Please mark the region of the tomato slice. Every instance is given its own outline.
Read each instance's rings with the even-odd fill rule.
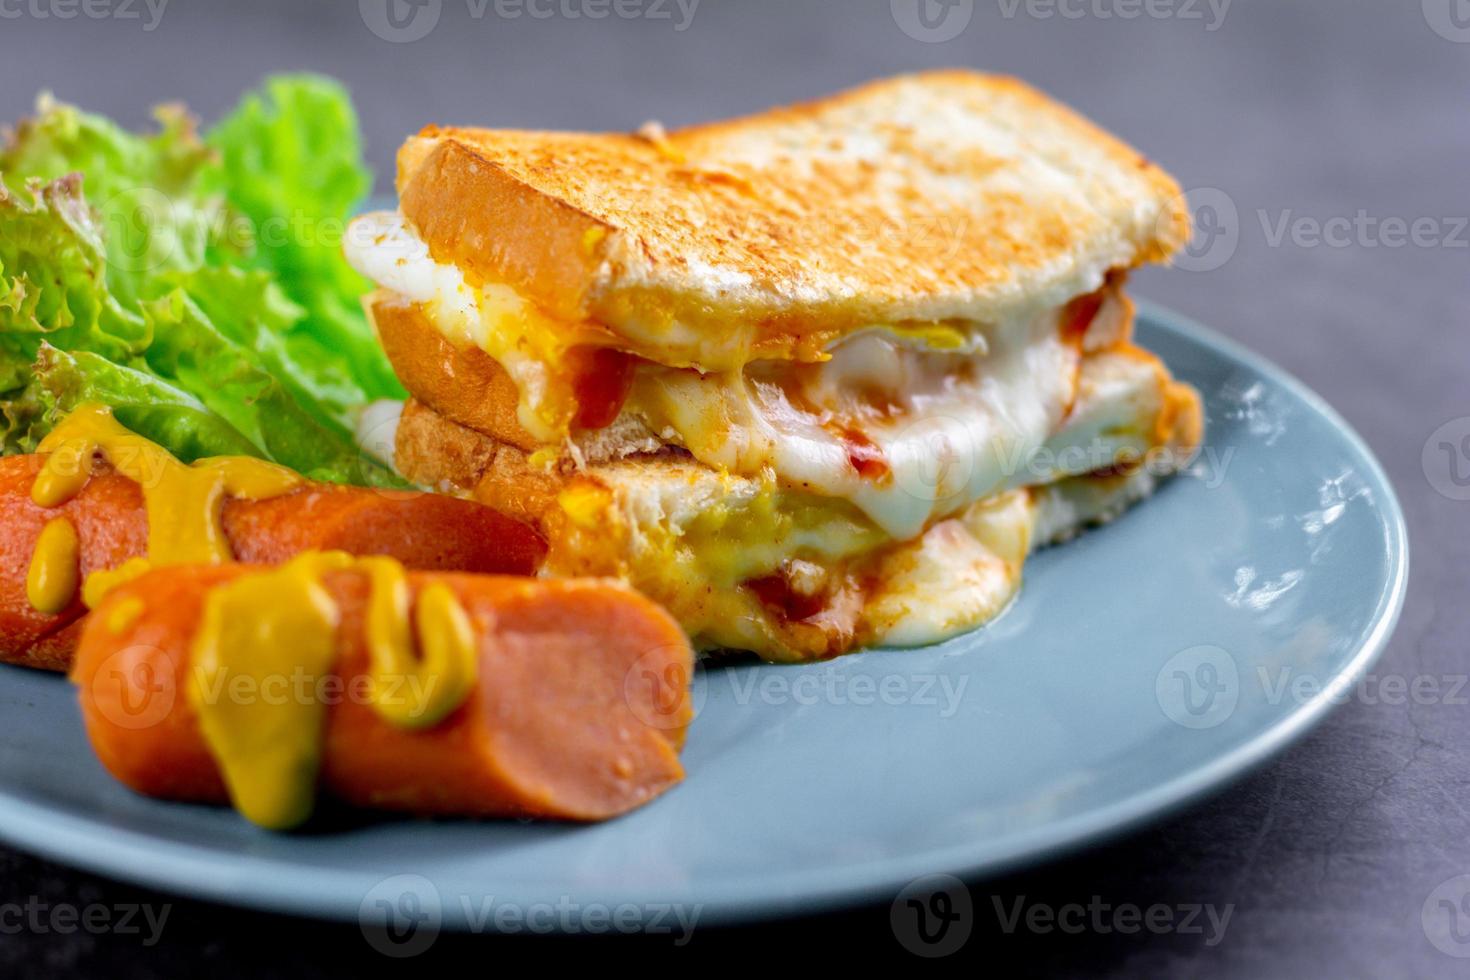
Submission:
[[[574,392],[577,402],[577,410],[573,420],[574,426],[584,429],[601,429],[611,424],[618,416],[630,390],[637,358],[633,355],[608,348],[576,347],[567,354],[574,377]]]

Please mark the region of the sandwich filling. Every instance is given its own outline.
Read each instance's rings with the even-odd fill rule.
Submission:
[[[1197,396],[1130,340],[1133,313],[1120,273],[1100,273],[1094,291],[1004,322],[874,323],[806,348],[800,343],[761,350],[756,328],[737,322],[713,335],[666,324],[663,334],[558,320],[507,283],[474,281],[457,267],[439,260],[399,213],[379,212],[359,218],[348,237],[348,260],[381,287],[374,314],[390,357],[413,395],[445,416],[415,404],[397,433],[398,467],[413,479],[457,488],[538,523],[551,542],[547,574],[620,576],[667,606],[700,646],[751,649],[775,660],[829,656],[871,642],[915,644],[935,641],[993,618],[1014,596],[1028,551],[1110,518],[1184,463],[1200,438]],[[450,361],[427,379],[408,371],[402,351],[424,346],[424,335],[390,341],[386,301],[450,349]],[[456,369],[457,359],[478,356],[509,388],[482,387],[479,397],[514,402],[497,416],[470,401],[483,378]]]
[[[1192,394],[1172,382],[1155,359],[1128,343],[1132,312],[1117,275],[1109,276],[1095,292],[1056,308],[1038,310],[1009,323],[876,324],[847,333],[806,358],[753,358],[730,364],[731,347],[752,330],[736,322],[707,349],[648,338],[641,342],[593,323],[570,324],[552,319],[508,284],[470,282],[460,269],[437,261],[399,214],[377,213],[360,218],[348,239],[347,256],[360,271],[419,311],[451,345],[482,350],[503,368],[516,388],[516,420],[534,445],[578,455],[587,433],[613,427],[636,446],[673,446],[717,471],[754,478],[771,472],[783,485],[848,503],[894,541],[914,539],[935,521],[1002,491],[1137,462],[1166,444],[1158,422]]]

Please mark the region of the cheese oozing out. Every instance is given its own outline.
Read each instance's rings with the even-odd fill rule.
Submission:
[[[682,457],[661,457],[655,460],[611,462],[571,481],[557,499],[562,518],[551,525],[547,571],[558,576],[617,576],[669,609],[700,649],[750,649],[771,660],[807,660],[874,644],[914,646],[936,642],[989,621],[1007,607],[1020,588],[1024,561],[1032,550],[1068,538],[1090,524],[1107,521],[1151,490],[1156,474],[1145,466],[1126,474],[1070,477],[1042,487],[1011,490],[977,501],[907,541],[892,542],[847,503],[775,487],[772,481],[723,475]]]
[[[874,325],[833,342],[821,363],[761,359],[711,372],[689,368],[687,350],[670,355],[651,340],[621,344],[642,357],[624,408],[655,434],[715,469],[752,477],[770,471],[786,484],[850,502],[895,541],[913,539],[937,520],[1002,491],[1113,466],[1120,451],[1146,452],[1160,383],[1156,363],[1095,352],[1062,329],[1065,308],[1044,308],[1018,321],[998,324]],[[378,212],[356,220],[344,246],[350,263],[379,285],[424,308],[427,318],[453,343],[480,347],[504,367],[519,391],[518,420],[536,438],[555,446],[568,437],[570,382],[557,369],[572,346],[609,341],[595,324],[567,324],[550,319],[526,298],[505,284],[471,285],[457,267],[437,262],[399,213]],[[1127,319],[1112,308],[1094,319],[1120,339],[1126,335]]]
[[[1040,317],[1023,328],[986,331],[984,351],[957,353],[916,350],[873,330],[835,344],[826,363],[756,362],[743,371],[708,376],[688,371],[650,370],[639,376],[630,403],[643,411],[655,432],[670,431],[701,463],[748,475],[770,466],[784,481],[852,502],[897,541],[918,535],[931,520],[1005,487],[1059,425],[1071,399],[1079,353],[1061,339],[1053,318]]]

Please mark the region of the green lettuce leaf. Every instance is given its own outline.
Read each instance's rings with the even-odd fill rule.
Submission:
[[[208,133],[208,144],[218,150],[219,167],[216,173],[232,214],[246,219],[233,226],[252,231],[249,264],[272,273],[284,293],[307,311],[285,338],[293,357],[301,361],[315,360],[334,366],[369,398],[404,398],[404,393],[371,332],[365,328],[360,299],[372,286],[342,259],[341,246],[347,218],[369,193],[373,179],[363,163],[358,123],[346,91],[335,82],[304,74],[269,79],[262,92],[247,95],[237,110]],[[320,396],[331,401],[336,395],[325,388]]]
[[[265,366],[276,359],[251,356],[253,351],[220,331],[185,289],[179,289],[146,307],[156,338],[144,356],[150,371],[197,395],[200,401],[265,451],[263,455],[312,477],[339,482],[359,482],[364,476],[356,471],[369,465],[352,440],[335,440],[333,431],[302,409],[287,386]],[[262,329],[263,339],[272,336]]]
[[[76,404],[92,399],[112,405],[123,422],[187,460],[225,453],[250,454],[280,462],[317,479],[396,486],[403,481],[359,451],[351,434],[355,414],[367,401],[403,396],[357,302],[366,285],[340,257],[340,240],[348,218],[370,186],[351,103],[340,85],[311,75],[274,77],[202,138],[180,106],[157,110],[158,131],[141,135],[46,97],[0,153],[0,451],[27,452]]]
[[[128,358],[145,348],[150,340],[145,319],[137,305],[120,302],[106,282],[110,271],[102,231],[81,193],[81,178],[71,175],[44,184],[34,180],[18,192],[0,185],[0,347],[8,353],[33,357],[43,339],[60,348],[93,350],[109,358]]]
[[[135,431],[142,432],[180,458],[191,459],[222,455],[260,455],[254,443],[193,396],[147,372],[126,367],[84,350],[70,353],[43,344],[27,384],[11,401],[0,402],[0,418],[4,421],[8,443],[13,442],[17,451],[32,452],[47,431],[84,401],[109,404],[120,422]]]
[[[180,105],[164,106],[154,111],[160,130],[149,137],[130,134],[102,117],[88,114],[44,95],[38,101],[38,115],[23,122],[0,158],[0,176],[13,192],[38,179],[47,183],[78,174],[86,187],[86,200],[94,214],[97,234],[105,249],[107,286],[122,303],[136,302],[154,272],[201,267],[212,229],[221,223],[219,200],[206,197],[201,188],[201,176],[212,166],[211,153],[197,137],[192,121]]]

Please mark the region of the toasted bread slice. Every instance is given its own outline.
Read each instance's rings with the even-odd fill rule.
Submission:
[[[399,153],[398,187],[403,212],[437,261],[460,267],[472,282],[506,283],[562,321],[597,321],[616,332],[644,338],[678,330],[715,335],[735,322],[761,325],[754,345],[763,356],[820,356],[820,345],[863,324],[963,320],[998,323],[1092,292],[1110,271],[1168,258],[1189,236],[1188,214],[1176,182],[1132,149],[1036,90],[1014,79],[953,70],[895,77],[818,101],[669,133],[591,134],[429,127],[407,142]]]
[[[520,396],[513,380],[498,361],[474,346],[455,346],[431,323],[420,306],[405,302],[383,289],[368,296],[363,303],[388,360],[407,391],[432,409],[499,440],[529,452],[538,447],[538,441],[521,426],[516,415]]]
[[[548,448],[559,454],[565,446],[548,447],[527,432],[517,419],[518,393],[513,380],[499,363],[477,348],[455,346],[436,330],[421,306],[404,302],[382,289],[368,296],[364,304],[391,365],[405,388],[421,404],[473,431],[527,454]],[[630,455],[656,453],[665,446],[637,417],[625,413],[603,428],[578,430],[570,435],[567,444],[583,462],[597,463]],[[421,482],[437,483],[436,477]]]

